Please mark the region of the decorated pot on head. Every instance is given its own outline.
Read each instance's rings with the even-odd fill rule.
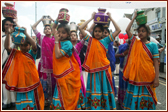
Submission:
[[[51,25],[51,21],[50,16],[43,16],[43,21],[42,21],[44,26],[49,25]]]
[[[14,9],[13,4],[7,3],[5,3],[6,7],[2,7],[2,11],[3,15],[5,18],[9,17],[15,19],[17,16],[17,11]]]
[[[102,26],[105,28],[109,28],[110,24],[110,19],[109,17],[107,21],[109,22],[106,24]]]
[[[70,31],[77,31],[77,26],[75,22],[70,22]]]
[[[61,8],[59,12],[58,18],[58,22],[67,24],[69,22],[70,16],[68,13],[68,9],[64,8]]]
[[[103,25],[108,24],[108,20],[109,16],[105,14],[106,9],[100,9],[99,7],[98,11],[99,12],[95,14],[94,22],[95,24],[99,24]]]
[[[147,16],[143,14],[145,12],[143,11],[137,11],[137,14],[136,21],[138,25],[146,24],[147,22]]]
[[[12,42],[15,44],[24,44],[24,43],[26,39],[26,34],[25,36],[24,31],[25,29],[17,27],[15,27],[15,32],[12,33]]]
[[[81,21],[80,19],[81,22],[77,24],[80,26],[86,21],[82,19]],[[86,30],[87,26],[86,24],[86,27],[83,29]]]

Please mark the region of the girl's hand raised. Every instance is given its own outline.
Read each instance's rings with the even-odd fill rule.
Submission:
[[[59,41],[60,40],[60,36],[58,32],[59,31],[55,31],[54,33],[55,41]]]
[[[107,14],[109,17],[110,18],[112,18],[111,15],[110,11],[109,13],[108,11]]]
[[[132,18],[136,18],[137,16],[137,9],[134,13],[134,17]]]
[[[91,18],[94,19],[96,12],[93,12]]]
[[[26,29],[24,31],[25,35],[29,34],[27,32],[27,28],[23,27],[20,28]]]

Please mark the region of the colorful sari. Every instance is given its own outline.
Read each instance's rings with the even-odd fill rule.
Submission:
[[[87,35],[84,39],[84,40],[89,41],[88,44],[85,60],[82,66],[83,66],[88,73],[89,71],[88,77],[86,93],[86,109],[91,110],[104,110],[116,109],[116,106],[114,96],[114,91],[111,72],[110,63],[106,56],[106,50],[108,46],[108,45],[113,39],[112,40],[112,35],[101,40],[100,41]]]
[[[63,52],[64,56],[58,59],[55,58],[55,53],[54,51],[53,54],[53,66],[54,66],[53,70],[54,76],[56,79],[56,85],[53,98],[53,102],[52,109],[56,110],[58,109],[69,110],[73,110],[77,109],[77,105],[79,97],[80,90],[81,88],[80,71],[79,65],[75,58],[73,52],[71,56],[68,55],[65,51],[61,49],[61,52]],[[68,47],[69,46],[71,45],[68,45],[68,42],[66,42]],[[61,45],[60,43],[60,48],[62,48]],[[54,46],[54,50],[55,52],[55,47]]]
[[[156,55],[160,55],[158,54],[152,54],[147,45],[142,42],[134,37],[132,40],[130,47],[130,48],[126,65],[124,68],[123,73],[124,74],[123,77],[124,80],[129,82],[127,90],[123,104],[124,108],[125,109],[129,109],[134,110],[139,109],[137,110],[144,109],[154,109],[156,108],[157,100],[155,89],[153,86],[153,82],[155,78],[155,70],[153,64],[153,57]],[[158,52],[157,45],[155,50]]]
[[[2,81],[5,85],[6,83],[6,89],[10,91],[14,91],[17,92],[16,103],[16,109],[21,110],[43,110],[44,108],[44,98],[43,89],[41,84],[39,78],[38,72],[35,65],[35,62],[32,56],[28,53],[23,53],[20,51],[13,49],[10,54],[6,64],[5,65],[3,69],[2,76]]]

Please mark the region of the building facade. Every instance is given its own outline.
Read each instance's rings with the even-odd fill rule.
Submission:
[[[157,35],[160,35],[161,36],[161,40],[165,41],[163,42],[166,43],[166,7],[159,7],[157,8],[152,8],[140,9],[145,11],[144,12],[144,13],[147,17],[147,25],[149,25],[151,32],[151,36],[155,38],[156,38]],[[133,34],[137,34],[136,30],[138,26],[136,22],[136,20],[135,20],[132,26],[133,30],[132,34],[133,32]],[[126,17],[130,19],[130,21],[133,17],[134,15],[133,13],[131,14],[124,14],[124,17]],[[137,10],[139,9],[134,9]]]

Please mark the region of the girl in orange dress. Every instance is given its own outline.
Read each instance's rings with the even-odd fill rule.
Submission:
[[[81,87],[80,72],[79,64],[78,63],[74,56],[73,51],[73,46],[70,40],[70,29],[68,25],[66,24],[59,24],[56,32],[55,29],[54,29],[55,33],[54,34],[55,40],[55,44],[53,54],[53,70],[54,76],[56,79],[56,84],[54,93],[53,98],[53,105],[51,105],[51,108],[55,110],[73,110],[77,109],[77,105],[79,97]],[[56,28],[58,19],[57,19],[53,25],[53,29],[54,28]]]
[[[123,71],[123,79],[129,83],[127,89],[125,97],[123,103],[124,109],[135,110],[152,110],[156,109],[157,99],[155,91],[155,87],[159,86],[159,73],[158,62],[159,54],[157,44],[154,43],[147,40],[149,38],[150,34],[150,27],[145,24],[141,25],[137,28],[139,40],[131,34],[130,29],[137,15],[136,11],[133,18],[127,27],[126,31],[129,38],[132,41],[130,45],[127,61]]]
[[[10,46],[10,40],[11,36],[10,35],[12,31],[12,28],[9,28],[8,31],[7,36],[5,40],[5,49],[6,49],[8,53],[10,53],[9,57],[3,69],[2,74],[2,82],[7,85],[5,86],[9,91],[13,91],[17,92],[15,106],[16,104],[16,110],[43,110],[44,108],[44,95],[42,85],[41,85],[37,69],[35,63],[36,55],[36,51],[37,49],[36,44],[33,39],[29,36],[25,28],[26,41],[22,44],[18,45],[20,46],[20,51],[15,49],[12,49]],[[32,50],[30,50],[30,45],[32,45]]]
[[[103,35],[104,29],[102,25],[98,25],[94,26],[93,31],[93,37],[91,37],[85,33],[84,28],[93,18],[94,20],[95,13],[96,12],[94,12],[89,20],[82,24],[79,28],[81,33],[85,36],[83,40],[88,41],[88,44],[85,58],[84,62],[82,66],[84,67],[87,72],[89,72],[87,81],[86,94],[86,109],[91,110],[104,110],[116,109],[116,105],[114,97],[114,90],[113,86],[111,70],[110,63],[106,56],[108,47],[108,44],[113,41],[114,41],[115,37],[120,33],[120,29],[113,19],[112,18],[110,13],[107,13],[114,26],[116,29],[116,31],[112,34],[104,38],[103,39]]]

